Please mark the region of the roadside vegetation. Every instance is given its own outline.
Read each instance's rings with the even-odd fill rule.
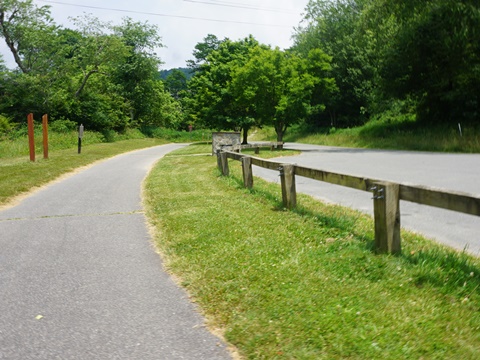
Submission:
[[[290,128],[283,139],[287,142],[296,142],[309,144],[358,148],[422,151],[468,153],[480,153],[480,130],[477,126],[442,125],[420,126],[414,123],[400,123],[372,121],[362,126],[350,128],[314,128],[307,126],[297,126]],[[252,140],[274,141],[276,136],[273,128],[266,127],[252,132]]]
[[[78,154],[78,132],[68,128],[58,129],[58,122],[49,133],[49,159],[43,159],[42,133],[40,128],[36,128],[35,134],[36,146],[36,162],[30,162],[28,139],[24,131],[11,132],[8,136],[0,137],[0,205],[5,204],[15,197],[47,183],[66,173],[99,160],[137,149],[173,142],[183,142],[200,141],[211,137],[210,133],[203,131],[184,132],[163,129],[153,130],[151,135],[158,137],[149,137],[137,130],[130,130],[120,134],[112,131],[106,134],[90,131],[85,131],[82,141],[82,147],[81,154]]]
[[[429,359],[452,358],[477,359],[480,355],[480,261],[466,254],[452,251],[412,233],[402,232],[403,253],[399,256],[375,255],[371,249],[374,239],[373,220],[365,214],[338,206],[328,205],[299,194],[299,207],[291,212],[282,208],[280,186],[255,178],[254,190],[243,189],[240,162],[230,162],[230,177],[221,177],[213,156],[176,156],[209,153],[210,146],[195,145],[175,152],[160,161],[147,179],[145,186],[147,214],[156,231],[156,243],[164,259],[166,268],[176,276],[207,316],[210,327],[222,329],[226,339],[237,348],[245,359],[392,359],[422,358]]]

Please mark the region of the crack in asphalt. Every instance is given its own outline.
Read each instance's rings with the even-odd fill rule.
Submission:
[[[75,217],[86,217],[109,216],[130,215],[143,214],[146,212],[143,210],[132,210],[134,211],[120,212],[103,213],[87,214],[76,214],[54,215],[50,215],[34,217],[28,218],[29,217],[23,218],[12,218],[0,219],[0,222],[19,221],[41,220],[46,219],[70,218]]]

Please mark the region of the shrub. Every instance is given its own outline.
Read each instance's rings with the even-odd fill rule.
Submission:
[[[0,115],[0,135],[6,134],[8,132],[12,129],[12,126],[8,118],[2,115]]]
[[[54,132],[63,133],[67,133],[78,129],[78,126],[76,122],[69,120],[64,119],[61,119],[53,121],[49,124],[49,129]]]

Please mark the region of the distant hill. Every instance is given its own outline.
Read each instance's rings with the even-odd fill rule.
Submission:
[[[166,70],[162,70],[159,72],[159,76],[161,80],[165,80],[170,73],[175,70],[179,70],[183,72],[186,76],[188,81],[189,80],[190,80],[193,75],[193,73],[191,69],[189,68],[175,68],[173,69]]]

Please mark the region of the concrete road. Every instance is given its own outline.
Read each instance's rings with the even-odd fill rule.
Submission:
[[[301,150],[302,154],[298,156],[280,158],[275,160],[328,171],[389,181],[427,186],[470,193],[480,196],[480,154],[455,154],[397,151],[357,149],[287,143],[285,148]],[[401,201],[401,223],[402,227],[421,233],[442,243],[460,250],[466,249],[474,255],[480,256],[480,217],[473,216],[412,203]],[[347,206],[373,215],[373,205],[372,194],[365,192],[320,182],[296,176],[297,191],[311,195],[322,200]],[[254,175],[279,183],[278,172],[254,167]]]
[[[187,296],[163,270],[159,255],[155,253],[147,228],[140,197],[141,183],[154,161],[182,145],[166,145],[121,155],[96,165],[62,181],[49,186],[22,201],[19,205],[0,212],[0,359],[130,359],[209,359],[227,359],[231,357],[224,344],[204,328],[204,319],[199,315]]]

